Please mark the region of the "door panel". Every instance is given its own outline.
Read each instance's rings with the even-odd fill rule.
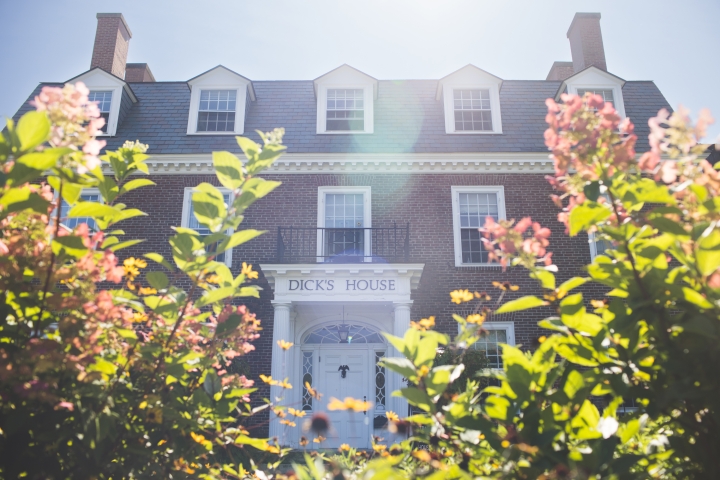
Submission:
[[[343,443],[347,443],[356,448],[370,448],[370,429],[372,410],[366,413],[346,411],[327,411],[327,405],[332,397],[342,400],[347,397],[358,399],[372,399],[370,394],[368,368],[369,362],[369,351],[349,349],[344,350],[323,350],[319,350],[320,362],[319,390],[323,395],[319,410],[327,413],[331,422],[331,429],[328,433],[327,438],[321,445],[314,444],[321,448],[337,448]],[[346,377],[342,379],[342,374],[339,368],[342,364],[349,367],[346,371]]]

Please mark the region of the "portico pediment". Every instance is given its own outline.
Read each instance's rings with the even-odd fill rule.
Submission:
[[[313,302],[322,301],[337,302],[360,301],[387,302],[408,301],[413,290],[418,287],[424,264],[375,264],[369,263],[347,264],[328,264],[265,264],[260,267],[273,289],[276,302]]]

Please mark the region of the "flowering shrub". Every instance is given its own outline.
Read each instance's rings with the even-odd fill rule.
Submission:
[[[254,383],[230,368],[234,360],[252,350],[260,322],[245,307],[234,304],[237,297],[257,296],[257,288],[247,283],[258,274],[246,263],[237,277],[216,256],[263,233],[255,230],[238,230],[245,209],[279,185],[256,176],[282,153],[281,130],[263,135],[263,147],[245,138],[237,139],[247,158],[244,162],[228,152],[217,152],[212,156],[220,183],[234,193],[228,206],[219,190],[204,182],[192,196],[196,219],[213,233],[202,237],[193,229],[177,228],[170,240],[172,260],[153,252],[119,262],[116,253],[142,240],[123,238],[122,221],[145,214],[118,201],[125,193],[154,184],[139,174],[147,173],[145,145],[129,142],[118,150],[98,157],[104,142],[94,138],[104,122],[83,84],[44,89],[34,102],[38,110],[26,114],[0,137],[0,412],[0,475],[4,478],[243,478],[250,451],[279,452],[277,447],[249,436],[240,419],[253,413],[249,403]],[[81,190],[87,187],[99,188],[102,202],[80,201]],[[85,220],[75,228],[65,228],[63,214]],[[188,292],[178,286],[181,278],[192,284]],[[113,174],[104,176],[103,167]]]
[[[526,217],[518,222],[488,220],[483,230],[485,248],[503,268],[524,267],[544,293],[505,300],[505,296],[518,287],[494,282],[500,293],[495,301],[487,292],[452,291],[452,302],[477,304],[469,317],[455,316],[462,332],[453,339],[432,330],[428,319],[413,324],[403,338],[388,337],[404,358],[386,358],[383,365],[408,379],[408,386],[398,393],[422,413],[404,419],[392,418],[388,433],[406,433],[410,437],[389,447],[378,445],[370,455],[343,447],[337,455],[320,456],[294,468],[297,478],[521,478],[525,479],[604,478],[720,478],[720,378],[717,374],[720,353],[720,172],[700,156],[706,148],[698,143],[712,119],[704,111],[694,127],[682,108],[671,115],[664,110],[651,120],[650,151],[636,158],[633,124],[597,95],[564,96],[562,105],[548,99],[546,142],[555,164],[555,175],[548,179],[558,193],[553,197],[569,235],[590,234],[593,241],[603,241],[608,247],[586,267],[586,275],[557,284],[551,254],[550,231]],[[556,313],[539,324],[549,330],[534,353],[504,344],[502,371],[484,373],[495,382],[483,389],[472,378],[458,386],[464,365],[441,365],[437,346],[460,353],[478,339],[487,316],[536,308],[550,308]],[[606,296],[585,298],[581,287],[591,282],[607,287]],[[621,413],[625,404],[634,406],[630,413]]]

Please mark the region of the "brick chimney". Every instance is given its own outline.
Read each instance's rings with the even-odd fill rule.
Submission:
[[[574,72],[576,73],[590,66],[594,66],[607,72],[607,68],[600,25],[601,13],[576,13],[567,33],[571,48],[572,60]]]
[[[565,61],[555,61],[552,66],[550,71],[547,76],[546,80],[558,81],[562,81],[571,76],[575,73],[573,67],[573,62]]]
[[[155,79],[147,63],[129,63],[126,65],[125,78],[125,82],[155,82]]]
[[[98,22],[91,64],[91,68],[98,67],[122,79],[125,77],[126,66],[129,43],[132,34],[126,22],[121,13],[99,13],[96,15]]]

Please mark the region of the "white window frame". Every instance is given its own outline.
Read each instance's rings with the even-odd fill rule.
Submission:
[[[487,321],[482,324],[482,329],[487,330],[506,330],[507,345],[514,346],[516,345],[515,336],[514,325],[514,321]],[[491,370],[497,371],[502,370],[501,368],[491,367]],[[458,331],[459,333],[461,328],[458,324]],[[471,349],[475,347],[470,346]]]
[[[192,195],[196,188],[197,187],[185,187],[184,192],[183,204],[181,222],[181,227],[185,228],[189,228],[191,209]],[[232,267],[232,248],[225,251],[225,257],[224,262],[228,267]],[[230,195],[229,201],[232,203],[234,196],[232,191],[226,188],[216,187],[223,195],[228,194]],[[233,233],[232,229],[229,229],[225,232],[229,235]]]
[[[317,134],[326,134],[331,135],[338,134],[342,135],[363,134],[372,134],[374,130],[373,117],[374,119],[374,88],[372,84],[323,84],[318,86],[317,105]],[[329,131],[326,129],[327,113],[327,93],[329,89],[359,89],[363,90],[364,96],[364,130],[338,131]]]
[[[188,135],[231,135],[233,136],[244,133],[244,127],[245,113],[247,101],[247,86],[235,84],[229,85],[191,85],[191,91],[190,108],[187,132]],[[199,104],[202,90],[208,91],[215,90],[232,90],[236,91],[235,127],[233,131],[205,132],[197,132],[197,124],[199,113]]]
[[[622,118],[626,117],[622,92],[622,86],[616,83],[594,83],[590,84],[570,82],[567,85],[568,94],[574,95],[578,95],[578,90],[612,90],[614,100],[613,105],[619,116]]]
[[[318,228],[325,228],[325,216],[326,194],[363,194],[363,228],[372,228],[371,222],[372,218],[371,211],[371,186],[320,186],[318,189],[318,207],[317,224]],[[318,262],[324,262],[324,244],[322,240],[322,231],[318,229],[317,236],[317,258]],[[367,229],[364,233],[364,253],[365,257],[369,257],[372,251],[371,244],[371,234]],[[368,261],[372,259],[367,258]]]
[[[104,204],[104,200],[101,193],[99,189],[94,187],[81,188],[82,189],[78,199],[81,199],[83,194],[95,195],[99,195],[99,203]],[[65,199],[60,198],[58,191],[54,191],[54,198],[56,202],[56,208],[62,208],[62,203]],[[63,223],[61,218],[61,226],[69,231],[71,231],[70,227],[68,227]],[[56,210],[53,210],[52,216],[56,215]],[[73,217],[76,218],[91,218],[89,217]]]
[[[452,215],[455,257],[455,267],[470,267],[487,266],[500,267],[499,263],[463,263],[462,258],[461,228],[460,221],[459,193],[493,193],[497,195],[498,211],[498,217],[501,221],[506,219],[504,186],[451,186],[452,200]]]
[[[123,87],[122,85],[112,85],[109,84],[105,85],[98,85],[86,86],[91,92],[98,91],[108,91],[112,92],[111,104],[107,123],[106,132],[98,132],[96,136],[100,137],[111,136],[115,136],[117,130],[120,108],[122,99]]]
[[[446,134],[471,135],[484,135],[503,134],[502,127],[500,107],[499,91],[498,84],[447,84],[443,88]],[[459,131],[455,130],[455,121],[454,94],[455,90],[489,90],[490,101],[491,105],[491,114],[493,126],[493,130],[489,131]]]

